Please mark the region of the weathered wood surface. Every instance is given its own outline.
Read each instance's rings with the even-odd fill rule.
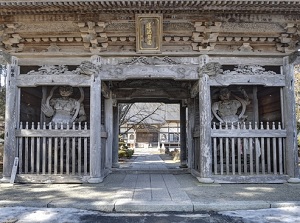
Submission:
[[[82,75],[30,75],[22,74],[17,77],[16,81],[16,85],[19,87],[33,87],[45,85],[68,85],[82,87],[86,87],[91,85],[91,77]]]
[[[112,144],[112,166],[113,168],[117,168],[119,167],[118,160],[119,140],[118,135],[119,137],[119,118],[118,109],[118,105],[114,105],[113,108],[113,130],[112,135],[113,139]]]
[[[241,130],[221,129],[212,129],[211,132],[211,137],[237,137],[235,138],[241,137],[245,137],[243,138],[250,137],[261,137],[265,138],[270,137],[270,138],[275,137],[273,138],[282,137],[286,137],[287,135],[287,131],[285,130],[254,130],[256,129],[249,130],[239,129]]]
[[[216,129],[215,123],[211,131],[213,146],[213,155],[214,163],[213,161],[214,175],[224,175],[224,168],[226,171],[226,175],[235,175],[237,170],[238,175],[246,174],[257,175],[265,174],[265,165],[267,165],[268,174],[282,174],[286,173],[284,167],[286,162],[283,158],[286,148],[283,142],[287,135],[286,130],[281,128],[281,124],[279,123],[276,128],[275,123],[271,125],[272,130],[267,122],[264,128],[264,123],[260,123],[260,128],[259,130],[256,122],[253,129],[250,123],[246,126],[244,122],[241,129],[240,124],[237,128],[232,125],[230,130],[227,124],[220,129]]]
[[[294,83],[295,83],[294,76],[294,65],[289,57],[285,57],[284,60],[283,71],[286,77],[286,86],[283,91],[284,103],[284,112],[283,110],[284,115],[285,127],[287,129],[286,148],[287,148],[286,155],[286,166],[288,175],[295,178],[299,177],[298,157],[297,134],[296,115],[295,106]],[[299,57],[299,50],[297,53],[297,57]]]
[[[112,162],[113,144],[113,103],[112,94],[110,91],[108,99],[105,99],[105,125],[107,134],[107,138],[105,147],[106,151],[105,166],[107,168],[112,168]]]
[[[18,147],[20,164],[19,167],[19,173],[29,174],[30,173],[39,175],[48,173],[48,174],[83,175],[89,175],[89,164],[88,159],[90,151],[90,148],[88,144],[88,139],[90,136],[90,130],[87,129],[87,123],[82,126],[80,125],[76,126],[75,123],[71,127],[67,126],[67,129],[58,129],[57,125],[53,126],[49,124],[49,129],[44,122],[41,129],[40,123],[32,123],[30,130],[27,122],[24,128],[21,122],[20,128],[15,130],[16,136],[18,139]],[[107,138],[107,133],[105,132],[99,133],[100,138]]]
[[[259,92],[258,92],[259,112],[260,121],[264,121],[262,122],[269,121],[280,121],[285,119],[282,119],[282,109],[283,109],[282,105],[283,99],[281,96],[281,89],[275,88],[268,88],[270,89],[261,88]]]
[[[101,80],[125,80],[131,78],[171,78],[177,80],[198,80],[198,65],[164,65],[149,65],[143,64],[145,65],[103,65],[101,69]]]
[[[285,76],[283,75],[232,75],[223,75],[221,74],[214,77],[210,77],[209,82],[210,86],[226,86],[234,84],[247,85],[254,85],[275,86],[285,86]]]
[[[91,132],[90,139],[90,159],[89,161],[90,165],[90,169],[91,183],[98,183],[102,181],[103,180],[102,175],[103,169],[100,167],[102,166],[101,159],[102,161],[101,152],[101,136],[100,138],[101,130],[101,80],[99,75],[95,76],[93,75],[92,79],[94,80],[91,84],[91,91],[90,96],[91,94],[90,108],[91,106],[90,113],[90,118],[91,124],[90,128]]]
[[[56,129],[58,130],[52,129],[47,130],[39,129],[16,129],[15,131],[16,137],[72,137],[76,136],[85,137],[89,137],[90,135],[90,130],[66,130]],[[101,135],[101,137],[107,137],[107,136],[106,132],[102,132]]]
[[[195,121],[194,116],[196,111],[195,109],[194,100],[196,99],[190,99],[188,103],[188,107],[187,130],[187,136],[192,136],[193,134],[193,130],[195,125]],[[191,168],[193,167],[194,162],[195,158],[194,156],[195,150],[194,152],[195,148],[193,145],[193,137],[187,137],[187,143],[188,161],[188,167]]]
[[[200,170],[200,177],[203,178],[207,178],[211,176],[212,172],[211,166],[212,160],[211,153],[212,155],[211,148],[211,129],[210,125],[211,119],[211,108],[210,101],[211,103],[210,92],[210,88],[208,83],[209,79],[207,75],[205,75],[199,78],[199,106],[200,128],[200,134],[199,141],[200,139],[200,144],[198,149],[200,150],[200,158],[199,162]]]
[[[186,106],[182,104],[180,106],[180,164],[181,162],[180,166],[183,167],[187,167],[187,142],[186,137],[187,139],[186,128]]]
[[[15,181],[16,174],[18,169],[18,159],[19,161],[18,157],[15,157],[13,166],[10,180],[10,182],[12,185]]]
[[[5,121],[6,125],[5,132],[4,152],[3,161],[3,177],[10,177],[12,168],[14,163],[14,160],[17,155],[16,145],[17,143],[15,135],[15,129],[17,124],[19,112],[18,107],[19,98],[18,97],[18,91],[16,85],[16,78],[19,74],[19,70],[17,58],[12,57],[12,64],[8,66],[8,71],[7,69],[8,76],[6,80],[6,89],[7,87],[6,96],[6,100]]]

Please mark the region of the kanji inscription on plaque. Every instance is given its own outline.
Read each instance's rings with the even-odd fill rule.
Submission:
[[[162,16],[160,15],[151,14],[143,15],[145,14],[141,15],[136,15],[136,30],[137,36],[136,40],[137,44],[137,52],[142,53],[159,53],[161,52],[162,32]]]

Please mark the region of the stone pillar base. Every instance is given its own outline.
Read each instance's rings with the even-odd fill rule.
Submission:
[[[0,183],[10,183],[10,177],[4,177],[0,179]]]
[[[93,177],[89,179],[88,182],[89,183],[94,184],[103,182],[103,178],[99,177],[101,178],[93,178]]]
[[[210,184],[214,183],[214,180],[210,178],[205,178],[197,177],[198,181],[201,183],[206,184]]]
[[[118,163],[113,163],[112,166],[112,168],[119,168],[120,166],[120,164]]]
[[[300,179],[298,178],[289,178],[287,181],[288,183],[292,183],[299,184],[300,183]]]
[[[183,163],[185,164],[180,164],[179,168],[188,168],[187,164]]]

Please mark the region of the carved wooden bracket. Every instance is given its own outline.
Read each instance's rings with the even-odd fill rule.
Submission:
[[[194,26],[196,31],[194,33],[193,31],[193,36],[192,38],[194,42],[192,44],[193,50],[198,51],[209,51],[214,50],[214,48],[216,44],[220,29],[222,23],[220,22],[213,22],[215,23],[209,22],[195,22]]]
[[[78,23],[83,41],[85,49],[88,50],[93,53],[98,53],[102,51],[106,51],[108,46],[108,40],[107,35],[105,31],[104,32],[106,25],[104,22],[96,22],[98,23],[92,22],[89,22],[85,23]]]
[[[24,45],[25,44],[20,43],[22,38],[19,34],[15,32],[17,24],[7,24],[0,27],[0,47],[2,42],[2,45],[3,43],[5,49],[11,52],[18,52],[23,51]]]
[[[300,34],[299,36],[300,31],[299,26],[296,25],[298,24],[291,23],[287,23],[285,28],[284,28],[286,32],[281,34],[281,35],[279,38],[280,43],[277,43],[276,46],[277,51],[279,51],[285,53],[291,53],[298,49],[299,49],[298,42],[299,44],[300,38]]]

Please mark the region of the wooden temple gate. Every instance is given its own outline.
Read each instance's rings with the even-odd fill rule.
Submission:
[[[202,182],[253,182],[272,182],[299,181],[297,134],[295,117],[294,78],[294,66],[300,63],[299,57],[300,3],[294,0],[249,1],[221,0],[156,1],[152,0],[138,1],[109,0],[105,1],[51,1],[38,0],[34,1],[0,1],[0,61],[7,63],[7,88],[3,181],[9,181],[15,158],[19,158],[17,180],[35,182],[83,182],[98,183],[118,165],[118,103],[151,102],[180,103],[180,133],[181,167],[187,168]],[[73,96],[68,101],[60,100],[60,88],[73,88]],[[230,98],[221,96],[223,91],[232,93]],[[60,116],[54,118],[54,108],[59,110]],[[70,115],[68,121],[60,123],[66,114]]]
[[[44,67],[23,74],[13,73],[8,77],[9,88],[8,95],[7,122],[17,123],[6,129],[9,140],[6,145],[10,147],[9,154],[13,163],[13,157],[19,157],[18,180],[36,182],[93,182],[93,176],[97,176],[95,181],[100,182],[109,173],[117,154],[113,148],[115,144],[114,129],[119,124],[112,121],[115,114],[113,103],[112,94],[107,86],[107,81],[120,80],[113,75],[117,72],[122,72],[124,80],[134,77],[136,70],[142,70],[148,75],[154,78],[181,80],[190,81],[193,85],[189,94],[178,96],[180,100],[184,100],[186,104],[181,110],[188,108],[188,126],[186,135],[180,135],[188,142],[180,148],[186,151],[186,157],[181,157],[182,161],[200,181],[207,181],[227,183],[232,182],[283,182],[289,179],[289,171],[297,171],[294,167],[289,167],[288,157],[292,157],[296,149],[290,149],[295,138],[287,133],[293,129],[293,120],[288,118],[292,113],[290,105],[286,101],[288,97],[286,85],[289,75],[266,70],[260,66],[244,66],[223,72],[219,63],[211,62],[199,65],[204,58],[200,56],[198,65],[187,64],[180,64],[181,59],[187,62],[187,58],[175,59],[168,58],[168,62],[163,65],[164,57],[154,59],[160,61],[158,65],[149,62],[152,58],[142,58],[146,64],[141,67],[137,59],[124,58],[112,64],[107,63],[110,59],[93,56],[90,63],[85,61],[75,69],[70,71],[57,66],[52,67],[51,72]],[[40,107],[55,92],[56,86],[70,85],[82,90],[74,91],[78,98],[83,93],[89,120],[81,123],[53,124],[43,114]],[[212,112],[212,108],[219,100],[219,94],[221,88],[227,88],[240,98],[247,96],[248,104],[242,109],[243,115],[248,118],[241,122],[234,123],[226,122],[220,124]],[[114,90],[116,101],[128,97]],[[35,106],[38,112],[29,117],[28,109]],[[31,99],[33,91],[41,100],[37,102]],[[186,125],[184,111],[181,120],[182,127]],[[15,65],[14,72],[18,72],[19,66]],[[16,100],[11,100],[13,94]],[[205,55],[206,61],[210,59]]]

